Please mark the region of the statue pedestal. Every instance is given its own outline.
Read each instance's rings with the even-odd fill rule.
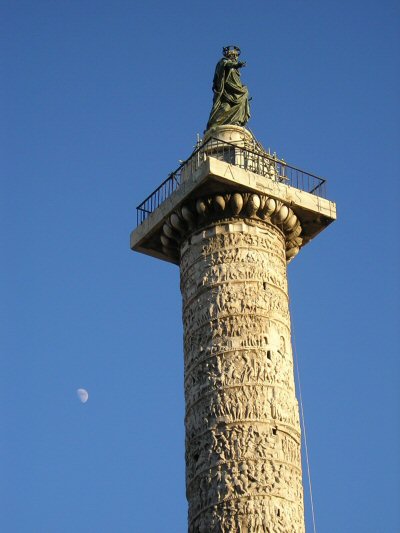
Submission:
[[[243,147],[248,145],[248,143],[255,144],[255,139],[253,135],[250,131],[243,127],[234,125],[223,125],[208,129],[206,132],[204,137],[203,142],[207,142],[208,139],[213,138],[220,140],[224,142],[236,144]]]

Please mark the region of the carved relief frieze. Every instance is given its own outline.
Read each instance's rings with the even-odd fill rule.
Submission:
[[[196,533],[218,531],[230,533],[265,531],[304,532],[301,474],[299,413],[294,384],[286,271],[287,237],[283,226],[279,227],[270,216],[256,221],[230,219],[217,222],[211,217],[208,225],[193,231],[181,241],[181,289],[183,301],[185,372],[186,483],[189,506],[189,530]],[[211,199],[204,209],[212,209]]]
[[[193,479],[192,483],[187,490],[187,494],[194,502],[189,514],[189,520],[194,523],[201,513],[207,515],[207,511],[211,508],[221,511],[225,510],[224,520],[229,514],[227,503],[233,511],[238,504],[246,504],[242,518],[250,519],[246,516],[256,514],[261,501],[266,500],[272,502],[282,510],[289,508],[291,518],[300,523],[301,519],[293,510],[293,505],[301,495],[302,491],[301,476],[301,471],[286,463],[281,463],[276,460],[246,460],[232,463],[226,463],[209,469]],[[275,531],[274,524],[280,518],[280,514],[269,515],[269,527],[271,531]]]
[[[274,350],[270,344],[264,350],[244,349],[210,355],[204,357],[186,370],[185,388],[186,392],[186,401],[188,406],[197,401],[203,396],[211,393],[221,387],[236,387],[242,385],[251,384],[266,387],[273,385],[275,387],[282,387],[288,390],[292,390],[292,365],[288,364],[288,370],[282,371],[282,357],[279,350]]]

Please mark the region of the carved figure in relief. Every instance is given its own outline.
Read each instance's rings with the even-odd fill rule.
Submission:
[[[243,432],[244,431],[240,428],[234,430],[233,441],[233,456],[236,458],[240,457],[242,450]]]
[[[208,455],[205,448],[201,448],[200,451],[200,453],[196,465],[198,470],[202,470],[207,463],[208,459]]]
[[[234,495],[234,486],[232,482],[233,474],[227,473],[229,472],[225,469],[224,468],[222,475],[222,482],[224,489],[224,496]]]
[[[258,431],[257,431],[251,426],[249,426],[247,436],[246,434],[245,441],[243,447],[246,456],[248,454],[251,458],[261,454],[260,453],[261,445]]]
[[[239,476],[243,487],[245,492],[250,492],[256,489],[260,482],[253,474],[250,470],[248,463],[242,462],[239,468]]]
[[[198,533],[209,533],[207,521],[204,515],[201,515],[199,519],[198,526]]]
[[[214,433],[212,434],[213,440],[213,446],[215,451],[218,455],[222,461],[226,461],[226,454],[229,453],[230,448],[230,444],[227,438],[223,432],[222,432],[218,434]]]
[[[280,338],[280,342],[279,351],[282,356],[285,356],[286,352],[286,342],[284,336],[281,335]]]
[[[255,529],[255,519],[254,515],[255,511],[254,501],[250,500],[246,502],[245,510],[246,514],[247,521],[246,519],[247,525],[246,523],[248,531],[254,531]]]
[[[229,532],[227,531],[234,532],[235,530],[235,521],[234,516],[230,513],[229,513],[225,515],[223,523],[224,527],[224,531]]]

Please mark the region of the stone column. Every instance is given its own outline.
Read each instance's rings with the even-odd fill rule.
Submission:
[[[173,238],[180,243],[180,265],[184,331],[186,415],[186,478],[190,533],[238,532],[304,533],[304,516],[301,468],[299,411],[295,395],[288,300],[286,263],[298,250],[301,228],[296,216],[288,206],[266,196],[237,193],[211,196],[186,204],[173,214],[164,229],[164,246]]]
[[[224,125],[206,134],[202,145],[137,208],[139,226],[131,233],[131,249],[180,266],[184,330],[186,414],[186,479],[190,533],[304,533],[304,516],[301,468],[299,412],[295,394],[286,272],[286,264],[308,243],[336,219],[336,204],[322,197],[326,181],[291,166],[267,152],[247,129],[233,125]]]

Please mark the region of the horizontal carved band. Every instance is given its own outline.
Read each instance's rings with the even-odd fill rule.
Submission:
[[[180,244],[192,233],[210,224],[229,219],[236,218],[268,223],[278,227],[285,235],[287,261],[291,260],[298,252],[303,241],[301,236],[302,228],[299,220],[291,208],[280,201],[265,195],[249,193],[236,192],[232,193],[208,195],[184,204],[170,215],[164,224],[160,235],[164,253],[171,256],[177,256]]]

